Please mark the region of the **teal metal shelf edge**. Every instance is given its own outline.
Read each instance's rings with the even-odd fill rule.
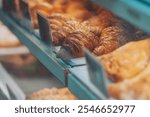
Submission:
[[[68,80],[68,87],[71,92],[79,98],[77,99],[84,100],[96,100],[99,98],[93,94],[93,93],[88,90],[89,89],[84,86],[83,85],[77,78],[76,80],[76,77],[74,75],[70,74],[67,76],[69,77]]]
[[[91,83],[87,68],[87,66],[82,66],[78,67],[71,68],[68,70],[72,73],[68,75],[68,87],[79,99],[94,100],[99,100],[106,99],[105,97],[100,90],[97,89],[93,83]]]
[[[150,25],[150,2],[147,0],[91,0],[97,3],[107,9],[115,14],[120,17],[124,19],[134,25],[140,28],[149,33],[150,33],[150,27],[149,29]]]
[[[37,37],[30,33],[19,25],[8,15],[2,10],[0,8],[0,20],[3,21],[4,24],[8,26],[11,30],[20,40],[24,45],[26,45],[33,55],[36,56],[41,63],[52,73],[53,73],[65,86],[66,82],[65,70],[71,66],[64,65],[66,64],[65,63],[59,59],[57,59],[55,58],[55,54],[53,53],[52,52],[45,44],[40,41]]]

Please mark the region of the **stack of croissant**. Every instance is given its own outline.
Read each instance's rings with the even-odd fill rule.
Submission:
[[[76,0],[70,0],[71,1],[70,3],[63,14],[61,13],[55,13],[51,14],[48,18],[50,23],[52,36],[53,36],[53,44],[62,46],[72,57],[82,57],[84,53],[83,52],[83,48],[87,48],[93,53],[98,56],[101,55],[106,54],[113,51],[119,47],[123,45],[132,40],[140,39],[139,38],[140,35],[142,39],[143,38],[142,31],[136,32],[137,30],[124,21],[123,21],[116,17],[111,13],[103,8],[92,3],[89,5],[90,1],[86,2],[86,3],[82,1],[83,2]],[[79,10],[76,9],[81,9],[78,11],[85,11],[84,9],[89,12],[87,14],[85,13],[81,14],[83,15],[78,15],[81,13],[75,12]]]
[[[127,23],[120,20],[107,11],[102,8],[98,8],[99,12],[98,16],[95,16],[83,21],[77,19],[73,17],[71,17],[67,14],[52,14],[52,15],[47,18],[49,18],[53,40],[54,45],[60,45],[69,52],[72,57],[82,57],[83,55],[83,48],[87,48],[97,56],[109,53],[121,46],[132,40],[136,39],[136,37],[132,35],[129,35],[129,32],[133,32],[134,35],[134,29],[128,24]]]
[[[142,32],[135,32],[135,29],[127,23],[121,20],[116,17],[111,13],[103,8],[95,4],[89,0],[27,0],[27,2],[29,6],[32,22],[34,28],[38,28],[38,24],[37,17],[36,13],[39,12],[48,18],[48,19],[50,23],[51,31],[53,38],[53,44],[56,45],[62,46],[63,49],[67,50],[69,54],[73,57],[82,57],[83,55],[83,48],[87,48],[93,53],[98,56],[101,55],[111,52],[121,46],[125,44],[131,40],[135,39],[138,37],[131,35],[129,37],[129,32],[133,34],[138,34],[136,35],[142,36]],[[15,3],[18,4],[18,2]]]

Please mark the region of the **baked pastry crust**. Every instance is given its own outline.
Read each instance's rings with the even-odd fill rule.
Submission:
[[[138,75],[137,76],[123,81],[118,83],[114,83],[110,85],[108,89],[109,93],[113,98],[118,99],[129,99],[127,100],[131,99],[146,100],[150,100],[150,89],[149,91],[150,87],[150,60],[149,63],[145,69]]]
[[[90,27],[90,26],[88,27],[85,22],[85,24],[80,23],[82,24],[78,25],[82,27],[78,28],[74,31],[67,36],[69,37],[67,37],[62,45],[64,48],[68,50],[68,52],[72,55],[70,56],[76,57],[80,57],[84,55],[83,50],[84,47],[88,48],[91,52],[94,48],[94,46],[98,44],[99,39],[98,35],[99,36],[96,32],[99,32],[97,27]]]
[[[49,89],[45,88],[47,89],[43,89],[37,92],[35,92],[26,98],[29,100],[76,100],[77,98],[66,88],[61,88],[59,89],[55,88]]]
[[[113,81],[117,81],[115,82],[126,80],[124,79],[129,79],[137,75],[146,68],[147,65],[150,61],[150,40],[149,38],[141,41],[139,41],[131,42],[121,47],[115,51],[111,53],[105,55],[101,57],[100,58],[104,65],[107,72]]]
[[[95,48],[93,51],[94,54],[98,56],[105,54],[106,54],[113,51],[122,45],[128,42],[128,40],[124,34],[125,31],[121,28],[117,26],[110,26],[112,27],[108,27],[103,30],[102,29],[101,36],[99,41],[99,45],[96,47]]]

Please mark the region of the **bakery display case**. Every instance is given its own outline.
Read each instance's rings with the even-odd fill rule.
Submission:
[[[149,52],[149,40],[150,34],[149,25],[150,12],[149,1],[145,0],[127,1],[116,0],[118,1],[104,0],[55,0],[57,1],[49,0],[3,0],[3,6],[0,10],[0,18],[20,40],[39,61],[65,86],[79,99],[143,99],[150,99],[148,98],[140,97],[143,92],[148,92],[141,88],[139,93],[139,97],[135,98],[136,93],[129,98],[126,96],[129,96],[126,91],[129,87],[133,89],[131,93],[135,92],[139,89],[130,86],[130,82],[126,84],[126,90],[117,89],[115,88],[121,85],[125,85],[124,80],[134,76],[144,69],[145,69],[146,75],[149,70],[148,66],[146,70],[144,65],[148,64]],[[139,79],[136,83],[133,79],[133,84],[147,80],[146,78],[144,79],[136,78]],[[144,54],[137,54],[140,50]],[[123,66],[121,66],[124,62],[128,63]],[[136,57],[133,61],[134,53]],[[141,55],[145,57],[145,59],[142,59]],[[143,96],[148,97],[148,93]],[[134,50],[129,53],[128,54],[129,50]],[[139,68],[140,65],[144,67]],[[125,95],[124,98],[120,96]],[[139,59],[141,62],[137,62]],[[144,83],[140,85],[145,85]]]

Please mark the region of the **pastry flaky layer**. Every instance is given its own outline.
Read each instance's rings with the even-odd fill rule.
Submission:
[[[150,99],[150,54],[150,38],[145,39],[140,41],[131,42],[123,46],[111,53],[101,56],[100,59],[102,62],[105,68],[105,69],[109,75],[109,76],[113,81],[115,83],[110,84],[108,90],[110,95],[116,99]]]
[[[141,73],[134,77],[131,78],[133,79],[128,79],[118,83],[111,84],[108,89],[110,95],[115,98],[118,99],[129,99],[146,100],[150,100],[150,61],[149,64],[147,66]]]
[[[77,100],[77,98],[66,88],[58,88],[60,89],[56,88],[54,88],[50,89],[47,88],[43,89],[39,91],[35,92],[29,96],[27,96],[27,99],[30,100]]]
[[[130,42],[123,46],[111,53],[101,56],[100,58],[103,63],[108,74],[109,74],[113,81],[114,81],[118,82],[126,79],[130,79],[135,76],[137,75],[146,68],[146,67],[150,62],[150,38],[147,39],[139,41],[136,41]]]

